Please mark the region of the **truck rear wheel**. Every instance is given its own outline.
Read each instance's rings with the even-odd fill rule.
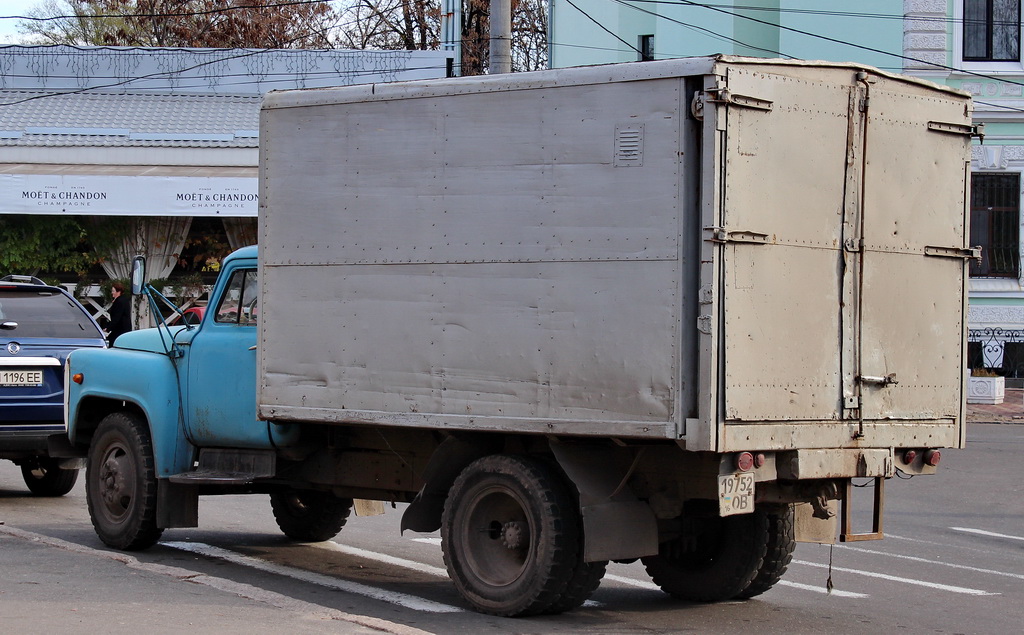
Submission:
[[[41,457],[31,462],[22,465],[21,469],[24,481],[31,492],[38,496],[56,497],[65,495],[71,491],[77,481],[78,469],[64,469],[60,467],[57,460],[49,457]]]
[[[782,577],[791,561],[796,545],[794,529],[794,508],[790,505],[780,505],[765,509],[768,521],[768,536],[766,552],[761,567],[748,587],[737,596],[738,599],[748,599],[761,594],[773,587]]]
[[[566,610],[574,605],[581,591],[567,588],[576,573],[585,573],[577,569],[579,544],[579,513],[561,478],[550,467],[529,458],[505,455],[493,455],[476,460],[464,469],[452,486],[444,508],[441,531],[443,555],[450,576],[461,595],[478,611],[499,616],[519,616]]]
[[[312,490],[293,490],[281,493],[270,494],[271,505],[276,522],[284,534],[294,540],[302,542],[320,542],[329,540],[338,534],[347,521],[353,505],[352,499],[335,497],[332,493]]]
[[[106,416],[100,423],[89,450],[86,478],[87,503],[93,525],[100,539],[110,547],[123,550],[140,550],[154,545],[164,531],[156,523],[157,484],[152,446],[147,425],[136,416],[125,412],[117,412]]]
[[[749,588],[761,569],[767,548],[769,527],[768,515],[761,509],[749,514],[718,517],[715,504],[691,505],[683,519],[683,533],[672,540],[661,544],[659,555],[641,558],[654,582],[673,597],[690,601],[713,602],[734,598]]]

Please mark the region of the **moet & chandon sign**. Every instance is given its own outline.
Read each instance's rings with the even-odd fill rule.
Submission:
[[[25,214],[121,215],[132,216],[211,216],[256,217],[258,208],[257,179],[240,177],[159,177],[135,176],[45,175],[0,175],[0,213]]]

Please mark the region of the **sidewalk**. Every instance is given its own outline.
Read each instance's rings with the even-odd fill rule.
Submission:
[[[1024,389],[1014,389],[1006,388],[1004,402],[998,405],[972,404],[967,404],[967,419],[969,423],[1015,423],[1024,424]]]

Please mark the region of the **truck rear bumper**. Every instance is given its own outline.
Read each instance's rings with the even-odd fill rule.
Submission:
[[[784,451],[794,448],[817,449],[842,448],[856,449],[913,447],[920,448],[962,448],[961,428],[950,419],[931,420],[866,421],[862,424],[857,421],[813,422],[737,422],[724,424],[722,452],[779,450]]]
[[[802,449],[779,453],[776,458],[776,467],[779,479],[788,480],[823,479],[862,477],[892,477],[896,473],[893,449]]]

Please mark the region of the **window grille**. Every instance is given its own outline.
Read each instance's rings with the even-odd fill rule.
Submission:
[[[970,273],[976,277],[1020,277],[1020,177],[1018,173],[1002,174],[974,173],[971,180],[971,245],[982,245],[982,259],[980,263],[972,263]]]

